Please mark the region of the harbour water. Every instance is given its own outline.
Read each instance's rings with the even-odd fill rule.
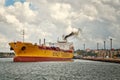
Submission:
[[[15,62],[11,61],[14,59],[10,58],[0,58],[0,80],[120,80],[120,64],[113,63],[99,62],[95,61],[81,60],[77,60],[79,59],[72,61],[74,62]]]

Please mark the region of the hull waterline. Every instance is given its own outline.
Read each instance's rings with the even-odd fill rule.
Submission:
[[[72,59],[70,58],[60,58],[46,57],[22,57],[18,56],[20,57],[14,57],[14,60],[12,61],[17,62],[37,62],[50,61],[72,61]]]

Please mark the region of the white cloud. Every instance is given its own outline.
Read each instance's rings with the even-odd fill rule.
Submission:
[[[71,8],[70,4],[60,3],[54,3],[56,4],[52,5],[50,9],[51,9],[51,16],[57,20],[59,20],[63,21],[70,17],[70,12]]]
[[[3,6],[5,2],[5,0],[0,0],[0,5]]]
[[[96,10],[95,6],[91,5],[84,5],[82,10],[80,11],[85,15],[87,15],[85,16],[89,18],[88,19],[92,21],[92,20],[96,19],[96,18],[98,14],[97,10]]]
[[[18,24],[19,22],[16,18],[15,16],[11,15],[10,16],[9,14],[5,16],[7,22],[13,24]]]
[[[8,51],[8,43],[7,45],[8,41],[8,38],[7,40],[6,35],[0,34],[0,43],[1,47],[0,45],[0,51],[5,52],[7,49]]]
[[[66,0],[61,1],[53,0],[25,0],[28,1],[23,3],[17,2],[13,5],[6,7],[4,5],[4,0],[1,0],[0,3],[0,34],[1,40],[4,44],[4,47],[9,41],[16,40],[22,40],[22,30],[24,27],[25,31],[25,41],[37,42],[40,37],[41,39],[45,38],[49,41],[55,42],[56,41],[58,37],[60,37],[64,34],[68,34],[73,31],[75,31],[79,28],[83,30],[82,31],[79,36],[73,37],[68,40],[72,41],[76,41],[74,45],[75,45],[76,49],[81,48],[83,43],[86,43],[87,46],[91,48],[95,48],[96,47],[96,43],[98,42],[102,44],[104,40],[108,41],[108,40],[111,36],[113,38],[115,42],[113,42],[115,48],[120,48],[119,44],[120,40],[119,36],[120,28],[119,29],[120,21],[120,0],[90,0],[92,1],[84,0],[78,0],[74,1]]]
[[[16,2],[13,6],[9,6],[7,9],[7,12],[16,16],[21,22],[25,22],[25,21],[29,22],[33,22],[34,20],[35,19],[36,19],[37,12],[30,9],[29,4],[31,3],[27,2],[24,2],[23,4],[19,2]]]
[[[0,42],[7,42],[7,39],[5,35],[1,34],[0,35]]]

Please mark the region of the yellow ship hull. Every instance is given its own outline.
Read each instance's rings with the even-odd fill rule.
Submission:
[[[42,46],[34,45],[31,43],[16,42],[12,42],[8,44],[10,45],[12,50],[14,50],[15,53],[14,62],[28,62],[43,61],[67,61],[72,59],[73,57],[73,51],[71,50],[62,50],[58,48],[52,47]]]

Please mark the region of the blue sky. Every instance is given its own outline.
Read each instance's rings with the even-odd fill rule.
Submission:
[[[5,0],[5,6],[9,6],[14,4],[15,2],[19,2],[23,3],[27,0]]]

